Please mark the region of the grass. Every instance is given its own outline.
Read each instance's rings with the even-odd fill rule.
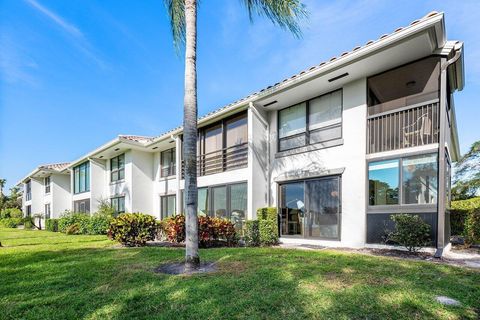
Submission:
[[[150,247],[140,248],[120,248],[103,236],[71,236],[43,231],[29,231],[10,229],[0,229],[0,241],[4,247],[0,249],[0,319],[273,319],[417,319],[421,318],[448,319],[477,319],[480,315],[480,271],[420,261],[409,261],[328,250],[314,252],[273,248],[234,248],[202,250],[201,257],[206,260],[218,261],[219,273],[187,276],[171,276],[153,273],[153,269],[162,263],[182,260],[183,249]],[[435,295],[444,295],[461,301],[462,307],[446,307],[435,302]]]

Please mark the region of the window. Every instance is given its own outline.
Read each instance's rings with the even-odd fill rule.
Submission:
[[[74,167],[73,171],[74,177],[74,192],[75,194],[89,191],[90,189],[90,165],[88,161]]]
[[[176,167],[176,156],[175,152],[176,150],[177,149],[174,148],[161,152],[161,177],[166,177],[170,176],[175,175]]]
[[[410,205],[414,204],[418,205],[433,204],[437,204],[437,197],[438,183],[437,179],[438,167],[437,154],[413,156],[390,160],[373,162],[369,163],[369,206],[386,205]]]
[[[313,144],[341,138],[342,132],[342,90],[338,90],[279,111],[278,115],[278,119],[279,150],[282,151],[304,146],[309,144]]]
[[[31,215],[31,205],[27,205],[26,208],[26,217],[30,217]]]
[[[50,177],[46,177],[44,180],[45,192],[45,194],[49,194],[51,190],[50,183],[51,179]]]
[[[51,213],[51,205],[49,204],[45,204],[45,208],[44,213],[45,219],[50,219]]]
[[[114,182],[122,180],[125,178],[125,154],[122,154],[118,156],[110,159],[111,175],[111,182]]]
[[[82,200],[74,201],[74,212],[79,213],[90,213],[90,199],[84,199]]]
[[[227,219],[233,222],[237,229],[241,229],[247,216],[247,183],[239,183],[235,184],[198,188],[198,215],[217,217]],[[185,202],[184,193],[182,189],[183,207],[183,212],[185,209]]]
[[[386,161],[372,162],[369,165],[369,205],[387,205],[398,204],[399,192],[399,160],[390,160]]]
[[[26,201],[32,200],[31,199],[31,180],[29,180],[28,182],[27,180],[25,187],[26,197]]]
[[[407,204],[433,204],[437,202],[437,189],[438,185],[437,180],[437,155],[423,155],[421,156],[411,157],[403,159],[402,164],[402,169],[403,183],[402,185],[403,199],[402,203]]]
[[[168,195],[166,196],[162,196],[160,197],[161,203],[161,218],[162,220],[168,217],[173,216],[176,214],[176,196],[174,195]]]
[[[125,211],[125,197],[124,196],[120,197],[117,197],[111,198],[111,205],[114,211],[114,213],[115,215],[126,212]]]

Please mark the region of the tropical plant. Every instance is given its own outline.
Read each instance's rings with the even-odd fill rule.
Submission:
[[[452,190],[452,200],[463,200],[475,197],[480,189],[480,141],[476,141],[471,146],[468,152],[464,155],[461,158],[456,164],[455,169],[454,184]]]
[[[198,268],[200,264],[200,259],[198,251],[197,183],[196,166],[197,131],[197,77],[196,64],[197,30],[197,0],[164,0],[168,11],[174,43],[177,50],[185,44],[185,83],[184,90],[183,151],[185,167],[186,238],[185,267],[187,271]],[[242,0],[252,22],[254,14],[266,17],[281,28],[290,30],[295,36],[299,36],[301,32],[299,24],[300,20],[307,17],[306,7],[298,0]]]
[[[430,226],[417,215],[407,214],[397,214],[390,217],[395,223],[395,230],[390,234],[388,239],[406,248],[410,252],[415,252],[431,243],[430,234]]]
[[[115,240],[126,246],[144,246],[147,241],[151,241],[155,239],[155,234],[157,225],[154,217],[150,215],[138,213],[126,213],[120,215],[112,220],[108,231],[108,235],[111,240]]]

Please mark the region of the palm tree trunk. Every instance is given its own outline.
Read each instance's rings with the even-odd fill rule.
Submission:
[[[185,0],[186,43],[185,60],[185,81],[184,104],[184,150],[186,205],[186,255],[185,266],[186,270],[191,270],[199,267],[200,261],[198,250],[198,228],[197,205],[197,110],[197,91],[196,68],[196,31],[197,5],[196,0]]]

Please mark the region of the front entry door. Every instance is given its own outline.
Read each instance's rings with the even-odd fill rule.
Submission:
[[[281,236],[294,236],[308,238],[335,239],[339,239],[340,214],[341,210],[340,189],[340,176],[329,177],[297,181],[280,185],[280,204],[281,232]]]

